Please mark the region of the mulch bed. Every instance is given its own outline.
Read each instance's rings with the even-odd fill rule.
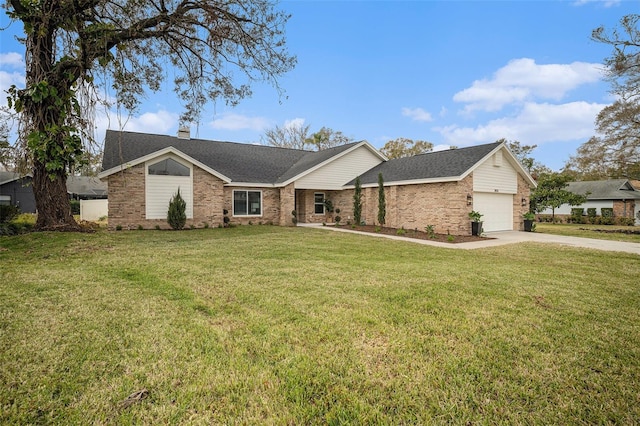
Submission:
[[[580,227],[579,230],[591,231],[595,232],[608,233],[617,233],[635,235],[640,235],[640,230],[632,229],[634,228],[626,229],[614,229],[584,228]]]
[[[491,239],[491,238],[469,235],[452,235],[453,239],[450,239],[450,235],[434,233],[432,236],[421,230],[409,229],[404,230],[404,234],[399,234],[397,228],[383,227],[378,227],[374,225],[355,226],[351,225],[341,225],[338,227],[348,230],[376,234],[381,234],[399,236],[403,237],[455,244],[460,243],[479,241],[485,241]]]

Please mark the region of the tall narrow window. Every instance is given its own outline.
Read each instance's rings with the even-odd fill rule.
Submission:
[[[324,214],[325,212],[324,198],[324,193],[314,193],[314,210],[315,214]]]
[[[261,191],[233,190],[233,216],[262,216],[261,202],[262,195]]]

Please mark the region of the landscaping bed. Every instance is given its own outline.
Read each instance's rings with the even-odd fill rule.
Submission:
[[[450,243],[454,244],[459,243],[479,241],[484,241],[492,238],[469,235],[452,235],[436,233],[430,233],[416,229],[411,229],[384,227],[373,225],[348,225],[344,226],[340,225],[338,227],[349,230],[368,233],[401,236],[401,237],[428,240],[438,242]]]

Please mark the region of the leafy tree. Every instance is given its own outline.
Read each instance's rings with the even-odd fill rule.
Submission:
[[[314,133],[310,137],[306,139],[306,144],[312,147],[313,150],[319,151],[337,146],[344,145],[353,142],[353,139],[345,135],[340,131],[335,131],[331,128],[323,127],[320,130]]]
[[[590,177],[597,176],[601,178],[614,177],[640,178],[640,14],[631,14],[623,17],[618,28],[608,30],[601,26],[592,31],[592,40],[613,46],[613,53],[604,60],[607,78],[612,85],[612,92],[617,98],[616,102],[604,108],[596,117],[596,129],[599,136],[594,136],[581,146],[575,157],[571,158],[565,167]]]
[[[186,203],[181,196],[179,188],[177,193],[173,196],[169,204],[167,216],[167,221],[170,226],[175,230],[183,229],[186,223]]]
[[[531,154],[537,147],[537,145],[523,145],[518,141],[508,141],[504,138],[497,141],[500,142],[505,143],[513,154],[532,177],[536,180],[543,174],[551,173],[551,169],[539,162],[535,160]]]
[[[386,222],[386,204],[384,188],[384,182],[383,178],[382,173],[379,173],[378,176],[378,223],[383,226]]]
[[[35,229],[78,230],[78,226],[70,214],[65,182],[68,172],[82,160],[90,122],[79,98],[82,93],[96,93],[96,87],[102,84],[113,88],[118,105],[131,111],[136,109],[139,99],[147,89],[158,91],[166,75],[175,75],[174,86],[177,97],[184,103],[183,122],[196,121],[208,100],[222,99],[233,106],[251,93],[250,86],[254,81],[267,80],[278,88],[277,77],[295,66],[295,59],[285,49],[284,27],[289,16],[276,9],[271,0],[230,0],[223,2],[200,0],[91,0],[70,2],[61,0],[8,0],[5,7],[9,17],[23,24],[25,33],[26,85],[25,89],[9,88],[10,106],[21,115],[21,142],[32,163],[34,193],[39,214]],[[168,65],[173,67],[171,74],[164,71]]]
[[[408,157],[432,151],[433,147],[432,143],[426,141],[418,140],[415,141],[411,139],[401,137],[396,139],[388,141],[380,150],[382,153],[390,159]]]
[[[276,125],[275,128],[267,129],[261,139],[263,143],[269,145],[277,147],[297,149],[306,149],[310,125],[304,125],[303,121],[295,120],[281,127]]]
[[[541,176],[536,189],[532,192],[530,200],[532,210],[539,213],[548,208],[552,208],[552,217],[555,217],[555,209],[564,204],[568,204],[573,206],[583,204],[586,200],[586,194],[582,195],[571,192],[566,189],[570,180],[570,176],[558,173],[551,173]]]
[[[355,189],[353,199],[353,207],[354,223],[359,226],[361,222],[362,206],[362,193],[360,177],[358,176],[355,182]]]

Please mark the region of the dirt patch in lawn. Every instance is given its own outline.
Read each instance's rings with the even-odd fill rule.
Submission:
[[[356,226],[350,225],[340,225],[339,228],[366,233],[390,235],[399,236],[403,237],[455,244],[460,243],[479,241],[485,241],[493,238],[469,235],[451,235],[435,233],[431,234],[415,229],[401,229],[386,227],[381,227],[373,225]]]

